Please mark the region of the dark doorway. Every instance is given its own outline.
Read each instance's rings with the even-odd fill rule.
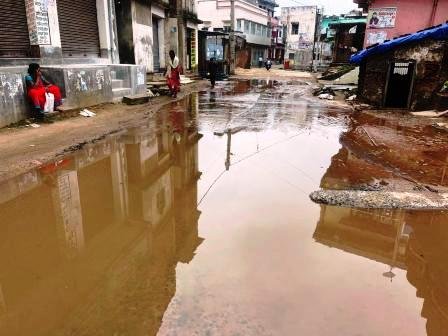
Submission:
[[[193,29],[187,28],[186,32],[187,34],[186,40],[187,46],[187,70],[191,70],[192,68],[192,38],[194,31]]]
[[[135,64],[135,57],[133,45],[133,36],[132,19],[131,0],[115,0],[115,6],[117,29],[118,46],[119,52],[120,62],[123,64]]]
[[[408,108],[412,91],[412,87],[414,76],[415,63],[411,62],[393,62],[390,66],[388,78],[386,88],[385,107],[392,108]]]
[[[152,17],[153,37],[153,64],[154,72],[159,72],[160,70],[160,64],[159,45],[159,21],[160,21],[157,17],[153,16]]]

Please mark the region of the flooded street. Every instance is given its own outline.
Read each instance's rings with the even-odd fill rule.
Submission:
[[[61,159],[0,184],[0,335],[71,335],[75,336],[204,335],[418,335],[447,336],[448,324],[447,212],[354,209],[313,204],[308,195],[317,189],[411,190],[421,185],[443,190],[448,186],[446,135],[414,121],[402,127],[383,116],[353,116],[351,110],[340,104],[322,102],[311,95],[311,85],[305,81],[280,81],[244,80],[220,83],[216,90],[196,93],[165,107],[141,126],[108,136]],[[358,130],[362,126],[374,140],[375,146]],[[428,148],[426,138],[431,138],[438,147]]]

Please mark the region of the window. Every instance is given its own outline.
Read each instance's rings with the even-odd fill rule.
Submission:
[[[240,31],[241,31],[242,27],[242,21],[241,19],[237,19],[237,30]]]
[[[245,20],[244,23],[244,31],[245,33],[249,33],[250,31],[250,21]]]
[[[256,24],[253,22],[251,22],[251,31],[250,31],[252,35],[255,35],[255,28]]]
[[[291,35],[298,35],[299,33],[299,23],[292,23],[291,26],[292,26],[291,29]]]
[[[260,35],[264,36],[267,36],[267,27],[266,26],[262,26],[262,34]]]
[[[256,35],[260,36],[261,34],[261,26],[260,24],[256,24]]]

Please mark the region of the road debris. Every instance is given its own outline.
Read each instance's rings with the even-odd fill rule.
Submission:
[[[433,110],[428,111],[412,112],[411,113],[412,115],[420,117],[431,117],[436,118],[448,115],[448,110],[442,112]]]
[[[433,126],[438,129],[446,131],[448,131],[448,123],[435,123]]]
[[[87,109],[82,109],[84,110],[81,110],[79,114],[82,116],[87,117],[91,117],[96,116],[96,113],[93,112]]]
[[[334,100],[334,96],[330,94],[326,93],[322,94],[321,93],[318,97],[320,98],[318,99],[333,100]]]
[[[378,147],[378,145],[372,137],[365,128],[361,126],[361,128],[365,133],[368,137],[372,144],[376,147]]]

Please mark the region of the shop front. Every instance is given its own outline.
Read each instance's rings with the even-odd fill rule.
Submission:
[[[58,0],[57,5],[61,44],[63,57],[100,57],[100,49],[99,34],[97,14],[97,5],[96,0],[78,0],[75,2],[71,0]]]

